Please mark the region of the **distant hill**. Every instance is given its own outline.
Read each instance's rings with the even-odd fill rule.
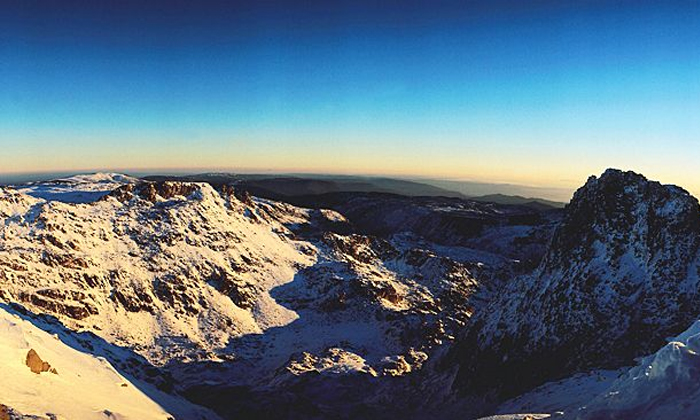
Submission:
[[[556,208],[563,208],[567,203],[553,201],[537,198],[529,197],[525,197],[517,195],[493,194],[486,195],[477,197],[470,197],[471,200],[482,202],[488,202],[500,204],[515,205],[519,205],[539,210],[546,210]]]
[[[215,186],[226,184],[236,185],[254,195],[270,199],[285,200],[295,197],[308,197],[334,193],[383,193],[414,197],[442,197],[466,199],[482,202],[528,207],[534,210],[543,211],[565,207],[566,203],[537,197],[504,193],[500,191],[511,191],[538,192],[538,188],[504,184],[492,184],[471,182],[426,180],[422,182],[415,180],[398,179],[383,177],[372,177],[340,175],[285,174],[281,175],[214,173],[204,173],[191,175],[157,175],[143,177],[152,181],[174,180],[196,182],[206,182]],[[542,189],[542,193],[549,193],[549,189]],[[467,194],[466,192],[479,193],[484,194]]]
[[[208,173],[202,174],[179,176],[148,176],[143,179],[156,181],[174,179],[184,181],[207,182],[213,185],[232,184],[240,186],[247,190],[254,195],[270,198],[282,198],[296,196],[304,196],[343,192],[361,192],[388,193],[409,196],[420,196],[466,198],[463,194],[440,187],[413,181],[376,177],[310,175],[306,176],[286,175],[231,174]]]
[[[410,179],[413,181],[431,185],[460,193],[468,197],[479,197],[491,195],[518,196],[522,198],[527,197],[536,197],[538,201],[567,202],[571,199],[574,190],[569,188],[547,187],[539,187],[514,184],[490,183],[470,181],[455,180],[425,179]]]

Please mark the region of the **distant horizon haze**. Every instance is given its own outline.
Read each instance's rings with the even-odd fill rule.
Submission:
[[[549,200],[566,203],[570,200],[576,190],[582,186],[590,176],[600,176],[608,168],[586,175],[576,184],[569,187],[554,187],[550,185],[536,185],[485,179],[437,177],[414,175],[371,173],[322,172],[290,170],[286,171],[278,171],[270,169],[250,168],[98,168],[67,170],[60,170],[33,172],[16,172],[10,173],[0,171],[0,185],[9,185],[43,181],[62,178],[76,175],[96,173],[119,173],[139,177],[155,175],[193,175],[209,173],[224,173],[228,174],[311,177],[329,177],[386,178],[418,182],[436,186],[460,193],[460,188],[449,184],[474,184],[477,192],[466,196],[478,196],[495,194],[512,195]],[[700,199],[700,195],[683,185],[654,178],[634,169],[614,168],[612,169],[629,170],[642,174],[652,181],[675,185],[685,189],[696,198]]]
[[[67,1],[7,0],[0,7],[0,172],[82,171],[86,168],[245,168],[250,171],[337,173],[460,179],[573,190],[608,167],[631,169],[652,179],[684,187],[698,196],[700,187],[700,1],[664,1],[525,2],[512,0],[478,1],[339,1],[335,2],[249,1]]]

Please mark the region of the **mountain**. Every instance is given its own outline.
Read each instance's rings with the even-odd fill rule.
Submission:
[[[80,352],[103,358],[119,373],[144,389],[155,389],[190,405],[186,409],[207,413],[197,405],[206,405],[224,418],[335,418],[339,412],[348,418],[391,418],[399,413],[410,414],[412,401],[397,389],[409,389],[413,377],[431,357],[448,347],[473,314],[485,304],[502,273],[520,269],[520,262],[508,253],[509,243],[522,243],[522,250],[534,255],[551,234],[550,219],[508,217],[535,212],[474,202],[474,208],[460,207],[453,202],[379,194],[370,201],[356,201],[358,221],[364,205],[398,209],[415,200],[409,216],[430,210],[434,214],[471,214],[489,222],[469,236],[471,240],[490,244],[490,248],[472,249],[466,241],[437,245],[429,239],[449,236],[455,225],[437,224],[428,232],[417,225],[387,224],[396,227],[375,235],[339,213],[328,209],[310,209],[255,197],[234,185],[173,181],[143,181],[116,174],[96,174],[0,189],[0,300],[46,331],[58,334]],[[0,401],[19,411],[27,406]]]
[[[436,179],[425,178],[421,178],[412,180],[457,192],[467,197],[479,197],[487,195],[497,195],[527,197],[538,197],[539,199],[548,200],[556,202],[568,202],[571,198],[574,188],[545,187],[540,187],[514,184],[478,182],[474,181]]]
[[[16,190],[33,197],[48,200],[65,202],[66,203],[86,203],[94,201],[106,195],[118,187],[125,184],[133,184],[137,182],[137,179],[126,175],[114,173],[97,173],[88,175],[77,175],[46,181],[39,181],[27,183],[15,187]]]
[[[682,189],[650,181],[637,173],[608,170],[600,178],[592,177],[575,194],[555,232],[540,266],[531,274],[514,279],[490,303],[488,308],[476,316],[448,360],[460,366],[452,387],[463,395],[481,394],[490,399],[514,396],[544,382],[594,368],[614,368],[632,364],[635,358],[653,352],[664,344],[666,338],[680,333],[695,319],[700,301],[699,253],[700,237],[700,207],[697,200]]]
[[[98,199],[88,203],[61,202],[53,192],[50,200],[29,195],[57,185],[32,186],[30,191],[7,189],[0,190],[0,214],[7,222],[2,226],[3,246],[0,255],[2,294],[6,301],[18,302],[37,311],[58,315],[71,328],[92,328],[115,343],[147,348],[146,355],[152,362],[163,363],[176,355],[203,354],[226,343],[231,335],[258,332],[263,328],[285,322],[291,316],[267,297],[266,290],[293,276],[295,265],[309,264],[311,257],[298,250],[296,243],[284,237],[285,228],[279,223],[256,224],[242,202],[218,193],[206,184],[134,184],[126,177],[120,187],[105,195],[101,189],[104,176],[97,175],[91,184]],[[253,295],[259,296],[260,305],[269,305],[270,312],[257,318],[244,309]],[[77,194],[85,189],[83,179],[74,182]],[[70,182],[60,182],[61,189],[70,189]]]
[[[466,199],[445,197],[413,197],[394,194],[380,193],[342,192],[306,196],[286,197],[285,201],[303,207],[332,209],[346,216],[356,228],[365,233],[377,235],[387,235],[411,232],[437,243],[448,244],[466,244],[490,230],[503,226],[527,225],[535,226],[559,219],[559,211],[540,210],[522,206],[478,202]]]

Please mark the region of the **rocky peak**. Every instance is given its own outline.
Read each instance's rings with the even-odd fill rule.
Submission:
[[[675,249],[687,251],[684,255],[691,258],[697,249],[700,236],[700,206],[697,199],[681,188],[647,180],[644,176],[630,171],[625,172],[609,168],[602,176],[589,178],[586,184],[576,192],[567,208],[564,219],[555,233],[549,251],[543,261],[545,272],[592,258],[597,252],[607,254],[614,260],[628,249],[633,250],[636,256],[649,259],[659,252]]]
[[[630,364],[634,358],[649,353],[662,345],[666,337],[674,335],[685,329],[697,314],[700,303],[699,256],[700,232],[700,208],[696,199],[679,187],[663,185],[635,173],[609,169],[601,177],[592,177],[576,193],[566,209],[564,218],[556,230],[542,264],[533,274],[521,277],[508,284],[486,310],[480,313],[455,353],[462,359],[456,384],[459,389],[494,391],[503,395],[512,395],[540,383],[586,369],[598,367],[610,368]]]

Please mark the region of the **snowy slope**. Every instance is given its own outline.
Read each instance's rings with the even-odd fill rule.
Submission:
[[[464,240],[435,243],[429,239],[466,225],[434,222],[425,236],[416,227],[397,223],[398,232],[378,237],[353,234],[353,223],[335,211],[306,209],[249,196],[225,186],[217,190],[203,183],[141,181],[118,174],[93,174],[0,190],[0,365],[26,376],[23,359],[32,347],[60,373],[29,376],[37,386],[0,385],[0,403],[24,414],[56,413],[66,418],[89,418],[111,412],[115,418],[163,418],[167,411],[177,418],[214,418],[212,414],[184,402],[178,394],[210,407],[226,418],[295,418],[338,418],[390,418],[441,413],[428,399],[453,404],[444,411],[455,418],[487,412],[519,419],[526,413],[563,413],[584,418],[626,418],[648,412],[661,417],[695,413],[697,332],[692,329],[618,379],[619,370],[590,370],[631,365],[635,357],[654,352],[696,318],[700,298],[700,208],[696,200],[679,188],[651,182],[636,174],[611,171],[591,180],[576,193],[537,270],[516,278],[539,260],[557,217],[534,224],[487,224]],[[81,404],[50,405],[52,392],[63,392],[58,383],[82,387],[73,371],[95,383],[94,397]],[[443,207],[436,201],[436,212],[470,214],[476,209]],[[132,407],[122,407],[119,393],[131,392]],[[34,389],[44,403],[34,405],[25,389]],[[389,222],[408,217],[398,207]],[[533,389],[496,407],[491,403]],[[90,414],[61,411],[90,407]],[[449,350],[459,335],[457,350]]]
[[[616,381],[607,390],[578,410],[567,413],[567,418],[574,418],[578,420],[629,419],[645,420],[664,419],[688,419],[700,417],[700,320],[655,353],[642,359],[636,367],[630,369]]]
[[[496,416],[483,418],[521,419],[528,412],[544,413],[555,418],[578,420],[628,420],[685,419],[698,418],[700,414],[700,329],[700,321],[696,321],[692,326],[672,340],[656,352],[641,359],[636,366],[609,371],[594,371],[547,383],[531,391],[503,403],[495,410]]]
[[[60,419],[103,419],[166,420],[176,413],[167,413],[150,395],[176,403],[178,414],[185,418],[215,418],[212,413],[194,409],[184,401],[178,402],[147,385],[132,382],[118,373],[107,360],[83,353],[61,342],[58,338],[43,331],[27,321],[0,308],[0,365],[5,379],[0,382],[0,403],[26,416],[35,415],[49,418],[49,413]],[[33,373],[24,362],[31,348],[42,358],[58,372]]]

